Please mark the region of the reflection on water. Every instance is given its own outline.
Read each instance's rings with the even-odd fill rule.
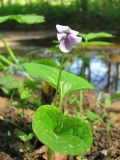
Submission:
[[[120,47],[115,48],[115,47],[111,48],[107,48],[91,49],[88,52],[87,56],[88,56],[90,60],[89,63],[89,68],[88,66],[85,70],[85,73],[86,77],[89,77],[89,81],[96,87],[96,89],[102,90],[106,90],[110,92],[114,92],[116,90],[120,90],[120,72],[119,74],[120,66],[119,68],[120,60]],[[43,47],[43,48],[36,46],[32,46],[28,47],[22,47],[22,54],[27,53],[27,55],[33,59],[34,56],[34,59],[40,57],[50,57],[56,59],[60,57],[59,53],[53,54],[51,50],[48,48]],[[81,69],[83,62],[81,58],[79,58],[79,54],[77,51],[77,55],[74,55],[73,59],[72,57],[72,60],[73,61],[69,60],[69,55],[68,57],[68,61],[72,61],[70,64],[66,66],[66,70],[67,70],[74,73],[78,75],[80,75]],[[21,48],[19,52],[19,50],[16,51],[21,53]]]
[[[94,85],[96,89],[102,90],[106,90],[110,92],[113,92],[117,90],[120,90],[120,65],[119,67],[120,61],[120,50],[119,48],[119,53],[114,54],[109,52],[106,52],[102,54],[100,53],[102,52],[98,51],[94,53],[94,50],[92,54],[87,54],[90,55],[89,68],[86,68],[85,70],[85,74],[88,78],[90,73],[90,82]],[[83,62],[80,58],[78,58],[74,60],[70,67],[67,68],[67,70],[76,74],[79,75],[81,71],[81,69]]]
[[[90,64],[89,66],[90,68],[91,78],[90,80],[92,84],[94,84],[95,87],[99,89],[104,89],[104,88],[107,84],[107,76],[108,68],[106,63],[102,60],[96,57],[95,57],[90,60]],[[68,71],[72,72],[78,75],[80,74],[81,68],[83,63],[81,59],[77,59],[68,69]],[[85,71],[85,74],[87,78],[88,76],[88,67]]]

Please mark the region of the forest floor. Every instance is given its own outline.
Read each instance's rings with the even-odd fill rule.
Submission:
[[[24,122],[25,119],[25,124],[31,128],[31,124],[32,118],[34,111],[30,109],[26,109],[25,112],[25,118],[24,120],[21,116],[21,108],[17,108],[11,105],[11,101],[7,98],[3,97],[0,97],[0,160],[43,160],[43,159],[47,160],[47,159],[44,153],[47,152],[42,145],[38,142],[37,141],[37,146],[39,146],[37,150],[33,149],[30,153],[26,152],[26,144],[21,141],[15,133],[16,129],[17,128],[21,128],[23,129],[25,127]],[[99,114],[102,112],[108,113],[113,123],[112,126],[109,131],[109,136],[105,126],[102,122],[95,123],[97,124],[92,124],[93,132],[93,144],[91,150],[87,152],[84,156],[88,160],[120,160],[120,102],[114,102],[111,106],[104,108],[92,108],[92,109],[95,113]],[[57,155],[57,160],[67,160],[66,156],[61,155]],[[68,111],[68,112],[73,113],[69,106],[65,106]],[[35,141],[30,141],[30,145],[34,146]],[[73,160],[77,159],[75,157],[70,159],[70,160],[75,159]],[[29,128],[27,128],[27,132],[29,132]]]
[[[47,160],[47,159],[44,153],[48,152],[47,151],[40,142],[36,142],[35,139],[31,140],[29,146],[30,144],[33,148],[32,152],[27,153],[26,149],[28,144],[26,144],[20,140],[16,134],[16,128],[25,130],[29,133],[30,130],[31,132],[31,127],[32,117],[34,113],[34,110],[30,109],[26,109],[25,112],[25,120],[21,115],[21,108],[18,108],[14,106],[12,106],[11,100],[10,98],[1,96],[0,99],[0,160],[43,160],[43,159]],[[91,110],[95,113],[99,114],[103,113],[107,113],[112,121],[112,126],[109,131],[109,136],[105,125],[101,122],[99,122],[93,125],[93,144],[91,150],[86,153],[86,154],[82,156],[86,158],[85,160],[120,160],[120,102],[116,101],[110,106],[99,108],[98,108],[94,105],[95,103],[95,96],[93,101],[91,101],[89,97],[91,93],[87,93],[87,98],[85,99],[89,99],[84,105],[89,107],[92,106]],[[5,40],[12,49],[16,49],[19,48],[24,45],[24,44],[29,46],[31,42],[35,45],[40,45],[45,44],[43,40],[47,38],[48,39],[56,39],[56,33],[53,31],[32,31],[24,32],[19,31],[21,32],[1,32]],[[66,156],[60,155],[58,154],[57,160],[67,160]],[[72,111],[69,106],[65,106],[68,111],[68,112],[73,113],[73,109]],[[71,160],[73,159],[76,160],[76,157],[73,157],[68,159]],[[4,47],[2,43],[0,43],[0,48]],[[37,150],[33,147],[37,144]],[[109,117],[105,117],[105,121]],[[27,124],[28,128],[24,128]],[[47,44],[50,45],[50,43]],[[93,49],[92,46],[91,49]],[[115,48],[117,47],[116,45]]]

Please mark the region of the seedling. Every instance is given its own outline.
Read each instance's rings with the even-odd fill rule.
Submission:
[[[92,142],[92,134],[91,129],[88,123],[83,120],[79,118],[73,117],[64,117],[64,116],[60,110],[56,107],[52,105],[43,105],[45,106],[40,106],[37,110],[33,118],[32,125],[33,130],[38,139],[45,144],[53,151],[55,151],[63,154],[74,155],[83,153],[89,149],[90,149]]]
[[[87,118],[92,122],[103,121],[101,117],[93,112],[89,110],[87,110],[86,113]]]
[[[88,123],[84,120],[80,118],[74,117],[65,117],[62,113],[62,108],[63,100],[65,96],[76,91],[90,89],[94,89],[94,87],[88,82],[82,78],[79,77],[71,73],[62,70],[63,65],[64,61],[64,55],[62,55],[62,62],[60,68],[60,69],[55,68],[47,65],[34,63],[28,63],[24,64],[24,67],[28,74],[34,78],[39,78],[45,81],[53,87],[54,87],[59,94],[60,95],[59,108],[53,105],[48,105],[40,106],[36,112],[33,118],[32,125],[33,130],[38,139],[50,148],[49,149],[48,159],[51,160],[55,151],[63,154],[71,155],[75,155],[83,153],[90,149],[90,148],[92,144],[92,132],[90,127]],[[72,45],[81,41],[81,37],[77,37],[78,32],[70,29],[70,27],[57,25],[57,29],[59,33],[57,35],[60,42],[60,50],[63,52],[68,52],[72,49]],[[63,31],[65,36],[64,38],[63,33]],[[73,40],[72,43],[69,41]]]

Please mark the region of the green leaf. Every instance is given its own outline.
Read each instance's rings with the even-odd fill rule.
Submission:
[[[89,41],[88,43],[87,41],[87,46],[92,46],[90,45],[97,46],[105,46],[112,45],[112,43],[103,41]],[[84,46],[85,46],[86,42],[81,42],[81,45]]]
[[[89,110],[87,110],[86,115],[89,120],[94,122],[99,121],[103,120],[99,117],[101,116],[99,116],[93,112]]]
[[[3,43],[5,48],[6,49],[8,53],[16,64],[18,61],[15,56],[14,52],[12,50],[5,41],[2,35],[0,35],[0,41],[1,39]]]
[[[101,46],[113,45],[111,44],[113,43],[102,41],[90,41],[92,42],[88,42],[88,45]]]
[[[1,55],[1,52],[0,54],[0,60],[5,63],[12,66],[14,66],[16,65],[5,57],[6,56]]]
[[[113,35],[108,33],[103,32],[100,32],[96,33],[90,33],[86,34],[84,33],[80,33],[80,37],[81,36],[86,40],[84,41],[88,41],[99,38],[108,38],[113,37]]]
[[[42,58],[36,61],[36,63],[38,63],[46,65],[53,67],[54,67],[58,68],[59,66],[59,65],[56,61],[49,58]]]
[[[33,14],[29,15],[15,15],[1,16],[0,19],[0,23],[2,23],[9,20],[14,20],[18,22],[18,23],[25,24],[30,24],[28,25],[32,24],[36,24],[41,23],[45,21],[43,16],[35,15],[31,15]]]
[[[32,133],[27,134],[22,131],[18,129],[14,129],[16,130],[14,131],[17,136],[24,142],[26,142],[30,140],[34,137],[34,134]]]
[[[120,98],[120,92],[118,90],[113,96],[112,94],[112,99],[116,99]]]
[[[23,85],[25,85],[23,81],[22,83],[20,83],[18,90],[18,91],[20,95],[20,99],[23,100],[30,98],[31,94],[30,93],[30,89],[27,88]]]
[[[19,87],[19,83],[11,76],[7,75],[8,76],[0,77],[0,89],[1,87],[3,91],[7,94],[12,90],[17,89]]]
[[[21,96],[20,96],[22,100],[29,98],[31,96],[29,90],[24,90],[21,94]]]
[[[71,73],[64,71],[62,71],[60,82],[58,90],[61,96],[64,97],[66,95],[78,90],[81,90],[94,89],[94,88],[90,83],[83,79]],[[33,77],[36,78],[40,78],[44,80],[55,88],[57,87],[58,78],[59,76],[59,71],[60,73],[59,69],[45,65],[34,63],[28,63],[24,64],[24,66],[25,69],[28,73],[29,74]]]
[[[64,154],[73,155],[79,154],[83,153],[89,149],[90,149],[92,142],[92,134],[90,126],[83,120],[79,118],[73,117],[64,117],[62,113],[59,109],[54,106],[50,105],[46,105],[39,107],[35,114],[33,118],[32,125],[33,130],[38,139],[47,146],[54,151]]]

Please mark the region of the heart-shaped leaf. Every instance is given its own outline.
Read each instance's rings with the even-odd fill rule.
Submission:
[[[83,153],[89,149],[90,149],[92,142],[92,134],[90,126],[83,120],[79,118],[73,117],[64,117],[60,110],[56,107],[51,105],[45,105],[40,107],[39,107],[35,114],[33,118],[32,125],[33,130],[38,139],[47,146],[54,151],[64,154],[73,155],[79,154]]]
[[[78,90],[82,90],[93,89],[95,88],[88,82],[82,78],[79,77],[71,73],[64,71],[62,71],[61,78],[60,77],[60,82],[58,90],[61,96],[62,97],[63,97],[68,94]],[[29,74],[33,77],[36,78],[40,78],[44,80],[54,87],[55,89],[57,86],[59,74],[59,69],[49,66],[41,64],[33,63],[28,63],[24,64],[24,66],[25,69],[28,73]]]

